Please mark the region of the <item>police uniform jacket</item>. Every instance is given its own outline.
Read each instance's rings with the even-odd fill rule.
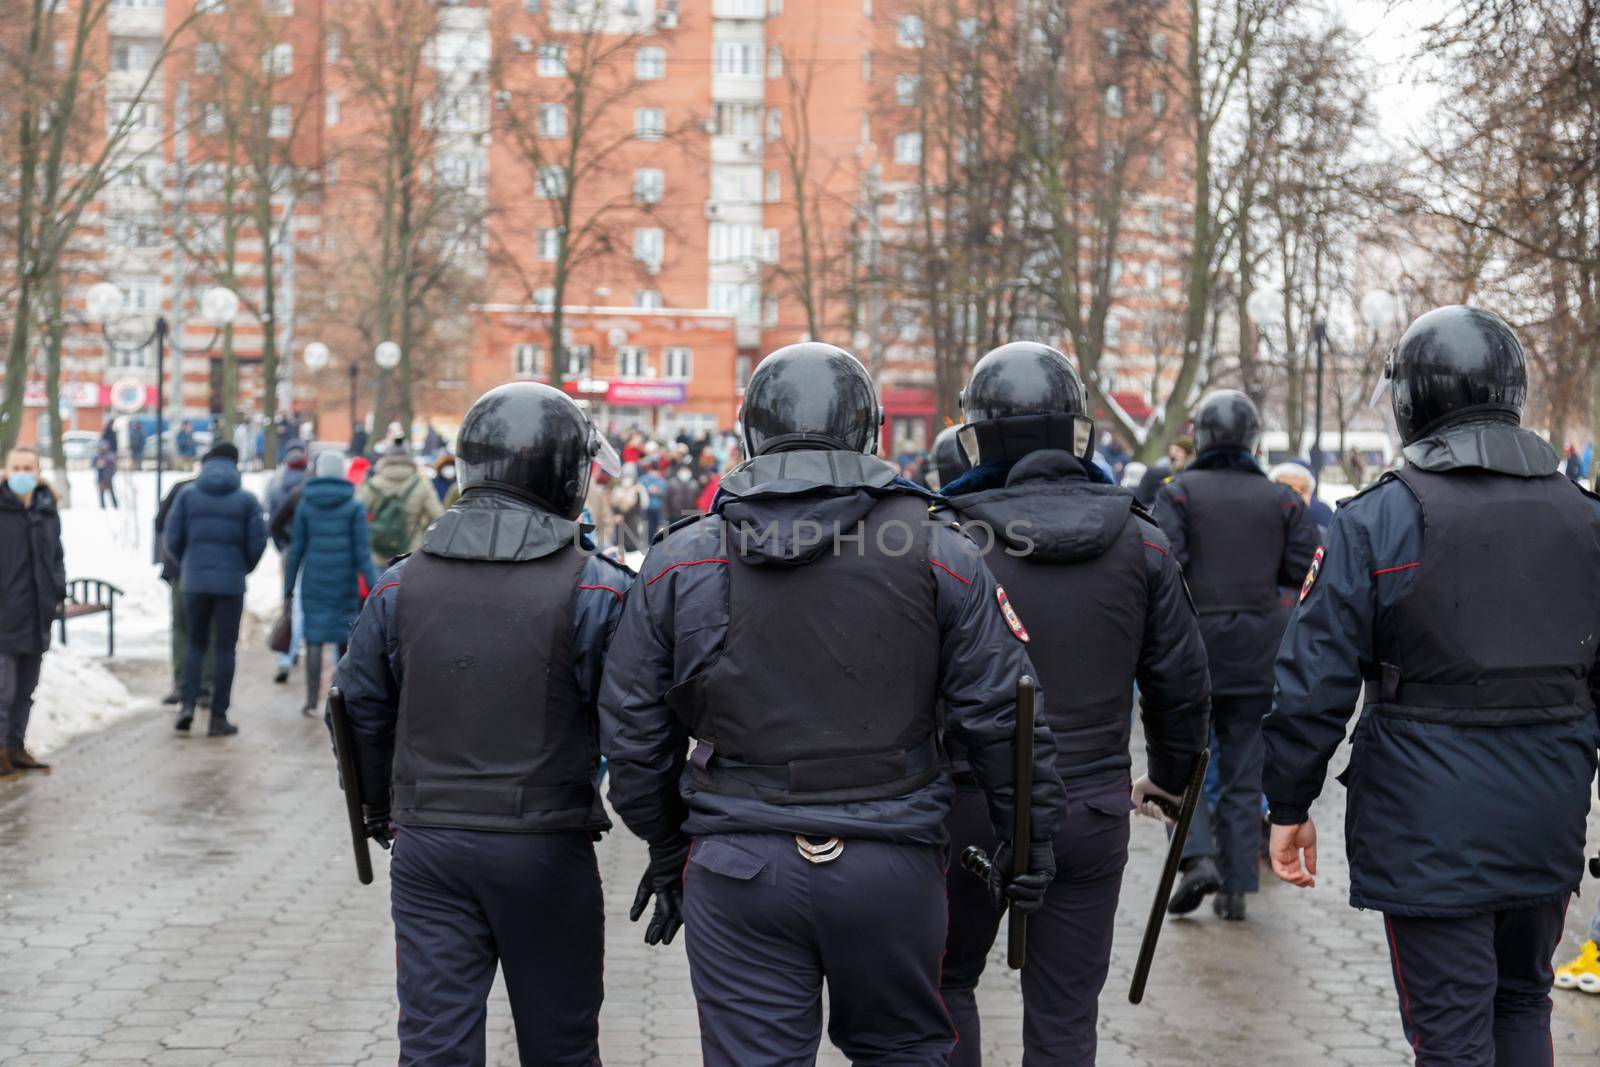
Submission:
[[[1563,899],[1579,886],[1597,743],[1594,662],[1600,611],[1600,503],[1560,476],[1555,451],[1536,435],[1510,424],[1481,421],[1455,425],[1405,448],[1405,467],[1340,506],[1277,657],[1275,706],[1265,722],[1265,789],[1275,824],[1304,822],[1359,695],[1367,702],[1352,735],[1349,767],[1338,778],[1347,788],[1346,837],[1353,905],[1405,916],[1456,917]]]
[[[607,665],[601,698],[602,748],[608,760],[611,803],[633,832],[651,842],[671,841],[681,833],[784,832],[941,844],[954,790],[948,769],[923,732],[907,738],[898,759],[902,779],[863,740],[861,760],[887,779],[845,772],[855,729],[863,739],[877,732],[880,707],[852,701],[836,707],[815,698],[842,685],[873,686],[894,700],[909,692],[946,707],[947,730],[967,746],[977,778],[989,791],[991,819],[1009,837],[1016,681],[1035,672],[980,553],[954,527],[926,520],[930,494],[903,480],[882,460],[854,453],[797,451],[757,457],[724,475],[711,514],[677,524],[652,546],[626,607]],[[793,726],[767,747],[813,743],[836,756],[815,776],[801,753],[790,753],[788,789],[763,789],[745,765],[723,771],[732,734],[748,747],[760,740],[734,721],[774,722],[773,710],[749,701],[783,704]],[[849,563],[857,584],[840,589],[828,575],[841,564],[831,531],[866,532],[886,513],[904,521],[889,540],[907,549],[888,560]],[[1035,728],[1034,837],[1049,838],[1065,811],[1049,728],[1041,715]],[[709,709],[683,696],[727,671],[749,638],[767,641],[762,660],[738,665],[749,690],[720,688],[720,705]],[[801,598],[764,602],[739,591],[753,583]],[[693,720],[708,710],[722,718],[711,746]],[[730,625],[730,604],[749,604],[752,615]],[[857,542],[839,541],[838,554],[855,553]],[[910,639],[925,632],[928,647]]]
[[[397,824],[526,832],[609,829],[610,824],[599,798],[596,705],[604,659],[634,575],[625,566],[595,553],[578,525],[504,491],[475,487],[429,527],[419,553],[401,559],[383,573],[359,616],[333,681],[345,696],[368,806],[390,810]],[[451,584],[481,583],[462,605],[447,605]],[[427,577],[427,597],[407,599],[408,586]],[[409,702],[415,722],[402,723],[402,707]],[[529,695],[543,687],[547,707]]]

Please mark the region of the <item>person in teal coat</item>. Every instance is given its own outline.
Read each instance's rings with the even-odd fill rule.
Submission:
[[[293,520],[292,535],[284,573],[285,596],[290,596],[300,577],[306,656],[306,715],[316,716],[320,702],[323,645],[334,644],[342,657],[364,598],[377,584],[377,574],[372,562],[366,509],[354,498],[354,486],[344,478],[344,457],[332,452],[319,455],[313,476],[301,488],[301,499]]]

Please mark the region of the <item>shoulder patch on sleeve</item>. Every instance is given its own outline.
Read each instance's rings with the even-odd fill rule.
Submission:
[[[1312,590],[1320,574],[1321,567],[1325,554],[1325,548],[1319,545],[1314,554],[1301,588],[1298,600],[1304,602]]]
[[[996,598],[999,609],[1008,627],[1015,637],[1021,642],[1028,643],[1031,639],[1019,616],[1010,602],[1002,586],[996,584]]]

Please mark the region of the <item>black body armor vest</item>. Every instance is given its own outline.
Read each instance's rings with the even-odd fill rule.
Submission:
[[[1057,747],[1057,769],[1067,778],[1130,765],[1129,750],[1133,683],[1143,643],[1148,601],[1143,539],[1137,519],[1129,512],[1121,532],[1104,554],[1077,562],[1049,563],[1007,553],[1005,543],[993,538],[985,559],[1030,633],[1029,656],[1039,674],[1044,696],[1044,711]]]
[[[667,699],[698,742],[690,758],[695,788],[780,803],[830,803],[892,798],[921,788],[940,774],[935,714],[941,642],[928,549],[927,504],[922,498],[899,494],[883,498],[847,538],[803,566],[751,565],[733,553],[728,568],[729,621],[722,653],[710,668],[670,691]]]
[[[1600,628],[1600,525],[1591,502],[1560,473],[1526,479],[1468,467],[1438,474],[1409,465],[1397,474],[1421,503],[1424,548],[1402,600],[1379,620],[1376,636],[1377,676],[1366,679],[1369,705],[1379,712],[1419,720],[1467,725],[1510,725],[1573,719],[1594,715],[1588,681]]]
[[[399,652],[403,668],[393,772],[393,816],[402,825],[527,832],[586,829],[593,823],[598,754],[596,725],[581,699],[572,657],[575,599],[586,558],[570,545],[538,559],[515,562],[451,559],[418,552],[407,561],[396,606]]]
[[[1196,470],[1182,472],[1176,479],[1187,493],[1187,563],[1183,572],[1197,611],[1200,615],[1236,612],[1268,614],[1280,611],[1277,579],[1282,564],[1286,540],[1283,504],[1280,489],[1261,474],[1226,470]]]

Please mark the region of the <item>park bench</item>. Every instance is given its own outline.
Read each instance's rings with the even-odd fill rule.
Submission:
[[[67,642],[66,622],[70,619],[103,613],[107,614],[107,657],[114,656],[115,626],[115,600],[123,591],[110,583],[97,579],[80,578],[69,581],[67,597],[57,615],[60,640],[64,646]]]

